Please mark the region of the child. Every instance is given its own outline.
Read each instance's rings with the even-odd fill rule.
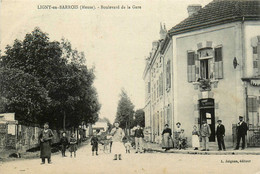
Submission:
[[[179,136],[179,150],[187,148],[186,147],[186,138],[184,133],[184,129],[181,129],[181,132]]]
[[[94,151],[96,151],[96,157],[98,154],[98,140],[97,135],[95,132],[92,138],[91,138],[92,152],[92,156],[94,156]]]
[[[199,131],[197,131],[197,127],[198,126],[194,125],[192,133],[192,148],[193,146],[194,150],[198,150],[199,146],[200,148],[199,135]]]
[[[131,144],[129,140],[125,143],[126,153],[130,153]]]
[[[77,143],[76,145],[77,141],[77,140],[74,133],[72,133],[70,139],[70,153],[71,153],[70,157],[72,157],[72,152],[74,152],[74,157],[76,157]]]
[[[65,153],[68,143],[69,145],[68,140],[66,136],[66,133],[64,132],[63,131],[62,136],[60,140],[61,147],[62,157],[66,157]]]

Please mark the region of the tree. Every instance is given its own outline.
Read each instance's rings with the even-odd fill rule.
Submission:
[[[47,33],[42,32],[39,28],[35,28],[31,33],[27,33],[23,41],[15,40],[13,45],[6,47],[5,55],[2,55],[0,61],[0,67],[4,69],[10,69],[16,73],[20,73],[16,80],[21,84],[21,91],[27,92],[29,95],[24,95],[18,91],[13,90],[6,88],[1,88],[1,93],[6,92],[11,95],[6,95],[0,102],[1,106],[0,107],[4,112],[8,112],[12,110],[11,107],[12,96],[17,95],[18,98],[22,98],[22,101],[33,101],[40,107],[32,107],[30,104],[30,111],[34,116],[35,122],[42,123],[46,121],[49,121],[51,125],[57,128],[66,127],[77,127],[84,121],[87,123],[95,123],[98,119],[98,114],[101,106],[98,101],[97,93],[93,85],[95,77],[94,72],[94,68],[88,69],[85,63],[85,57],[83,53],[73,49],[71,43],[63,38],[60,44],[58,41],[50,41]],[[22,112],[26,106],[22,106],[18,107],[18,103],[13,103],[16,114],[21,113],[17,120],[23,120],[25,116],[25,112]],[[8,79],[8,73],[4,73],[1,77],[7,88],[13,82],[5,79]],[[29,97],[33,92],[42,96],[34,100]],[[29,77],[33,83],[27,82],[23,76]],[[27,86],[31,86],[34,91],[26,91]]]
[[[42,110],[44,110],[46,105],[48,105],[50,101],[46,90],[42,87],[37,79],[33,76],[20,70],[4,68],[0,68],[0,98],[1,108],[0,112],[6,112],[4,111],[12,112],[16,112],[16,117],[21,123],[25,124],[36,123],[40,123],[37,121],[37,117],[41,117]]]
[[[138,109],[137,111],[136,109],[135,116],[135,122],[134,120],[135,125],[134,126],[138,124],[142,127],[145,127],[145,114],[143,110],[144,109]]]
[[[134,106],[127,94],[125,90],[123,89],[121,90],[120,99],[118,103],[116,117],[116,121],[118,121],[119,122],[121,127],[123,128],[127,128],[127,129],[131,128],[131,123],[133,123],[134,110]]]

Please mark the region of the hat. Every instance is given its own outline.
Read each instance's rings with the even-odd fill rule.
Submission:
[[[243,116],[239,116],[239,118],[243,118]]]
[[[217,122],[222,122],[222,120],[218,120]]]
[[[170,126],[167,124],[165,124],[165,126]]]
[[[181,125],[181,124],[182,123],[178,122],[175,124],[178,125],[178,124]]]

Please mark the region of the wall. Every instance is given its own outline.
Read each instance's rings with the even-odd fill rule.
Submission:
[[[237,57],[238,61],[242,60],[242,55],[235,50],[242,50],[241,45],[241,35],[239,23],[233,23],[197,31],[174,36],[173,37],[173,66],[174,104],[174,122],[181,122],[190,143],[192,128],[195,123],[196,117],[199,117],[199,112],[196,108],[200,93],[198,90],[194,90],[194,86],[193,83],[189,83],[187,79],[187,51],[192,50],[197,51],[197,43],[204,43],[207,41],[212,41],[212,46],[213,48],[222,44],[223,56],[223,66],[224,78],[219,80],[217,88],[212,89],[212,96],[217,104],[215,115],[216,119],[221,119],[226,128],[226,141],[232,141],[232,124],[236,123],[238,119],[238,115],[244,115],[244,107],[243,84],[241,80],[241,68],[233,69],[233,58]]]

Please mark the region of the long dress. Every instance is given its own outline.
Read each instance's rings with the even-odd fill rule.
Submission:
[[[111,130],[112,138],[112,153],[116,154],[120,154],[124,153],[125,149],[125,148],[122,142],[122,138],[125,136],[124,131],[120,128],[114,128]]]
[[[40,133],[39,137],[40,143],[40,158],[50,158],[51,156],[51,141],[53,137],[54,134],[53,133],[51,129],[46,129],[48,130],[44,130]]]
[[[173,140],[171,136],[172,134],[172,132],[170,128],[167,128],[163,130],[162,137],[162,148],[165,149],[170,149],[174,147]]]
[[[199,148],[200,147],[199,136],[199,132],[198,131],[194,131],[193,129],[192,134],[192,147],[195,148]]]
[[[76,152],[77,150],[77,146],[76,142],[77,144],[77,139],[75,137],[71,137],[70,140],[70,150],[69,148],[70,152]]]

